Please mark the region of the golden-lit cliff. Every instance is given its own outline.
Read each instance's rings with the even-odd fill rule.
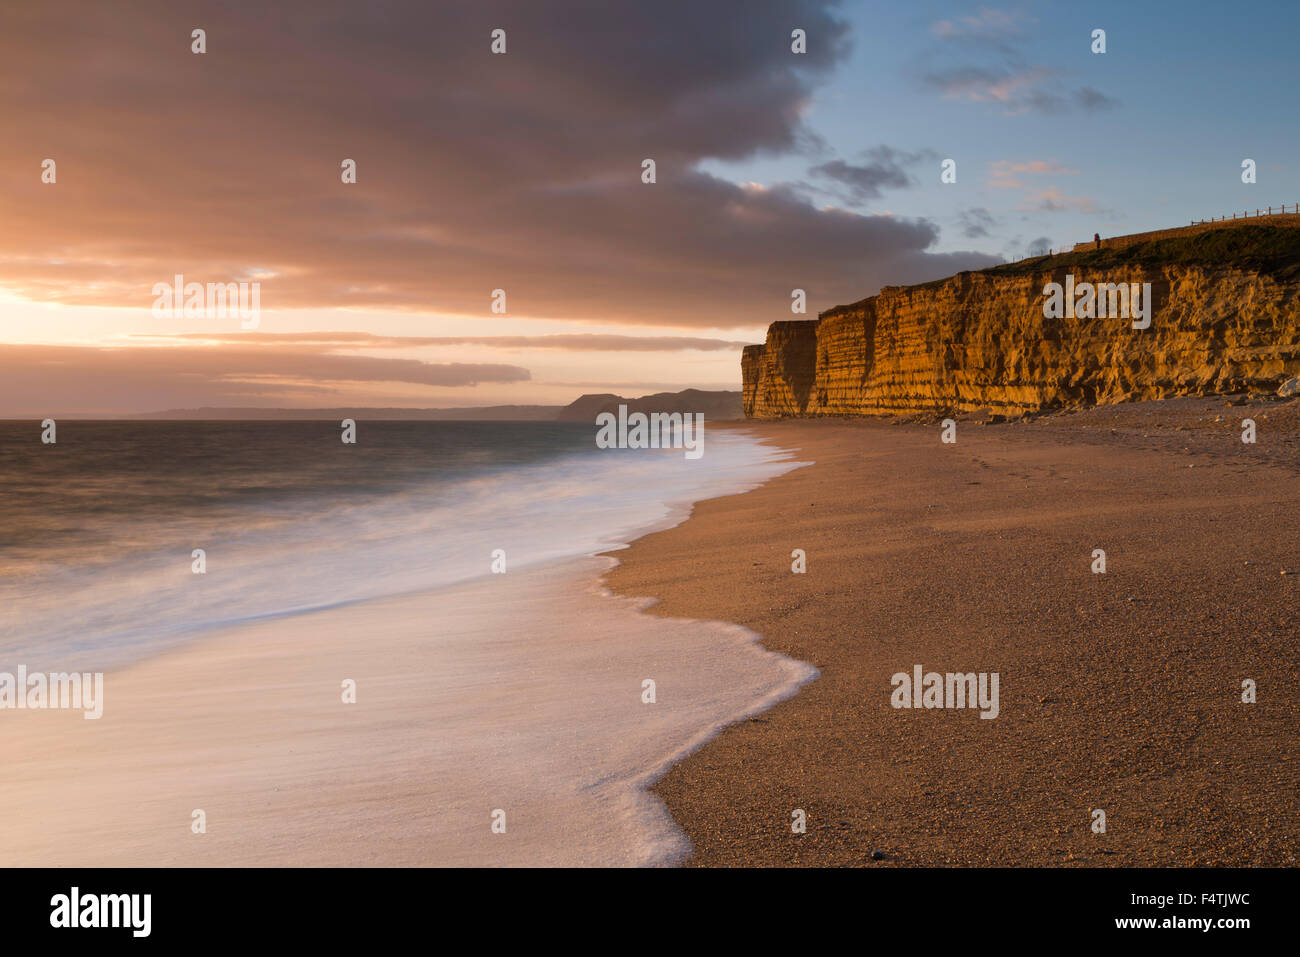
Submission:
[[[754,418],[987,410],[1007,414],[1182,395],[1276,389],[1280,381],[1300,373],[1300,229],[1288,224],[1242,226],[1023,261],[913,287],[886,287],[876,296],[823,312],[817,320],[774,322],[764,345],[747,346],[742,357],[744,413]],[[1149,283],[1150,326],[1137,330],[1127,317],[1044,317],[1045,285],[1052,284]]]

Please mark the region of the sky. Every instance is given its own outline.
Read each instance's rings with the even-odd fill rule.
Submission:
[[[0,417],[123,413],[204,406],[478,406],[565,403],[588,391],[626,394],[740,387],[739,351],[777,319],[815,318],[816,312],[877,293],[881,286],[922,282],[1090,239],[1300,201],[1295,120],[1300,3],[832,3],[831,0],[134,2],[130,6],[49,0],[0,13]],[[157,284],[259,283],[256,328],[230,310],[158,308]],[[791,314],[792,290],[807,292],[807,316]],[[1240,179],[1243,159],[1256,161],[1257,182]],[[804,30],[807,52],[792,51],[792,30]],[[493,52],[493,30],[505,31],[505,53]],[[941,181],[944,160],[953,160],[956,182]],[[655,160],[654,183],[643,182],[644,159]],[[1095,54],[1093,30],[1104,29],[1106,50]],[[344,160],[356,161],[355,182],[344,182]]]

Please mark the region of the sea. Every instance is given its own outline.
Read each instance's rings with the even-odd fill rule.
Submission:
[[[676,760],[731,722],[787,696],[816,671],[761,648],[757,636],[734,624],[666,619],[641,613],[650,600],[612,596],[598,581],[615,559],[597,556],[683,520],[697,500],[746,491],[800,465],[793,455],[741,430],[706,430],[703,456],[689,460],[681,449],[598,449],[593,424],[562,422],[357,422],[355,444],[344,444],[339,423],[322,421],[58,421],[56,444],[44,444],[37,421],[0,421],[0,670],[108,672],[106,722],[112,719],[113,672],[255,622],[359,609],[366,628],[357,641],[383,641],[386,615],[426,614],[400,609],[436,607],[426,626],[437,653],[426,691],[446,704],[428,738],[439,743],[428,760],[445,765],[446,792],[429,799],[477,815],[483,794],[509,779],[531,804],[532,839],[516,839],[504,861],[487,839],[467,843],[450,824],[431,863],[658,864],[681,860],[690,846],[646,787]],[[514,687],[532,695],[539,669],[559,667],[579,689],[564,696],[538,689],[538,700],[512,700],[509,709],[483,710],[493,688]],[[662,707],[639,709],[639,676],[646,670],[669,682]],[[605,824],[573,827],[574,807],[600,807]],[[528,736],[503,749],[514,715],[527,715]],[[401,596],[436,596],[434,604],[402,605]]]
[[[43,444],[37,422],[0,422],[0,667],[19,658],[28,663],[91,670],[113,667],[218,626],[453,584],[492,573],[493,562],[510,570],[616,548],[701,498],[741,491],[785,470],[787,455],[734,432],[711,431],[703,458],[688,461],[681,450],[598,449],[587,423],[443,422],[361,422],[355,444],[343,444],[339,424],[321,421],[185,422],[59,421],[54,444]]]

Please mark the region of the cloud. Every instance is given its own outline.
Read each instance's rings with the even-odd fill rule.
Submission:
[[[530,371],[517,366],[496,364],[426,363],[417,360],[329,354],[322,351],[288,351],[244,347],[194,346],[108,348],[69,346],[0,344],[0,406],[14,414],[54,414],[60,410],[110,412],[189,405],[241,404],[251,398],[291,399],[309,395],[340,395],[342,385],[360,383],[396,383],[427,387],[464,387],[487,383],[512,383],[530,380]]]
[[[558,334],[519,336],[383,336],[365,332],[241,333],[215,332],[197,332],[176,334],[139,336],[134,338],[158,340],[196,340],[225,343],[255,343],[272,346],[312,344],[336,349],[397,348],[435,346],[477,346],[505,349],[556,349],[570,351],[632,352],[719,351],[733,349],[747,345],[745,341],[681,336],[634,336],[614,334]]]
[[[983,207],[974,207],[960,212],[958,216],[958,225],[963,237],[970,239],[988,237],[991,229],[997,226],[998,222],[988,209]]]
[[[1051,115],[1067,113],[1074,109],[1091,112],[1118,106],[1118,101],[1090,87],[1084,87],[1072,90],[1064,88],[1053,70],[1043,67],[1033,66],[1020,69],[966,66],[928,72],[922,75],[922,83],[940,92],[945,99],[998,104],[1010,115],[1034,112]]]
[[[926,73],[923,78],[926,84],[938,90],[945,98],[978,102],[995,102],[1008,107],[1009,111],[1016,112],[1027,97],[1042,96],[1033,88],[1050,75],[1050,71],[1037,67],[1018,72],[1008,69],[965,66]]]
[[[1016,13],[983,7],[978,15],[934,21],[930,31],[938,40],[937,47],[921,54],[911,72],[922,87],[936,90],[944,99],[997,105],[1008,115],[1031,113],[1054,115],[1080,110],[1089,112],[1116,107],[1118,101],[1089,86],[1071,87],[1058,69],[1034,62],[1024,51],[1029,44],[1021,25],[1035,22]]]
[[[1020,35],[1020,23],[1033,22],[1019,13],[984,7],[979,10],[978,14],[936,21],[931,24],[931,31],[940,38],[974,37],[984,39],[994,39],[1009,35],[1013,36]]]
[[[1107,109],[1118,105],[1118,100],[1107,96],[1092,88],[1085,86],[1073,92],[1075,104],[1083,110],[1092,111]]]
[[[191,19],[163,0],[140,0],[127,18],[108,5],[47,0],[7,23],[0,40],[6,135],[0,138],[0,165],[33,174],[6,192],[6,228],[0,236],[0,283],[32,299],[149,308],[151,286],[178,273],[200,283],[261,278],[261,309],[338,306],[488,318],[491,290],[506,289],[510,316],[688,327],[747,327],[779,310],[797,286],[825,305],[861,298],[886,283],[920,281],[997,261],[981,253],[935,256],[936,229],[927,222],[817,208],[793,187],[747,188],[700,171],[703,161],[799,152],[815,140],[802,118],[814,91],[847,56],[848,29],[831,0],[751,0],[740,17],[729,5],[666,0],[655,5],[507,0],[446,4],[399,0],[379,6],[347,0],[232,1],[204,10],[208,53],[189,52]],[[808,31],[808,54],[789,53],[791,24]],[[39,158],[58,161],[58,184],[39,184]],[[507,54],[491,55],[488,35],[497,26],[507,30]],[[339,182],[344,158],[357,162],[357,183]],[[657,183],[640,182],[644,158],[657,161]]]
[[[1058,212],[1072,209],[1084,213],[1103,213],[1094,200],[1088,197],[1075,197],[1067,196],[1054,186],[1046,188],[1027,191],[1024,203],[1015,208],[1020,211],[1037,211]]]
[[[1049,174],[1068,175],[1075,175],[1080,171],[1061,166],[1054,161],[1037,160],[1024,162],[1016,162],[1005,160],[999,160],[989,164],[989,174],[986,184],[989,188],[1001,189],[1020,188],[1024,186],[1024,181],[1017,177],[1024,175],[1045,175]]]
[[[1021,203],[1014,208],[1018,211],[1033,211],[1056,212],[1072,209],[1084,213],[1104,213],[1092,198],[1080,196],[1069,196],[1054,185],[1042,186],[1030,186],[1023,177],[1050,175],[1075,175],[1080,171],[1059,165],[1056,161],[1041,160],[1020,161],[1001,160],[990,163],[986,185],[993,189],[1020,189],[1024,191]]]
[[[913,185],[914,181],[907,171],[907,167],[927,159],[937,158],[937,154],[930,150],[911,152],[895,150],[885,144],[863,153],[869,162],[856,165],[837,159],[812,167],[809,174],[827,179],[847,188],[846,202],[856,206],[868,199],[879,198],[885,188],[902,188]]]

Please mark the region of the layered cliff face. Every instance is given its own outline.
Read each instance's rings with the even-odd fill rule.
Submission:
[[[769,328],[765,346],[747,346],[742,353],[743,405],[746,417],[775,417],[804,414],[808,406],[817,358],[816,322],[802,321],[783,321],[773,323]]]
[[[773,323],[765,345],[746,347],[742,360],[745,414],[759,418],[808,415],[943,413],[986,409],[1005,414],[1184,395],[1275,389],[1280,381],[1300,372],[1300,229],[1262,226],[1014,263],[915,287],[886,287],[879,295],[822,313],[817,321]],[[1135,330],[1131,318],[1087,315],[1044,317],[1045,286],[1053,282],[1082,289],[1082,283],[1149,284],[1150,327]]]

